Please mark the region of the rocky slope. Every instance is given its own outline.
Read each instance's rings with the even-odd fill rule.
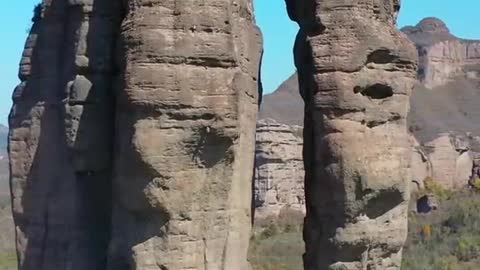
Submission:
[[[420,61],[419,82],[412,97],[412,105],[409,117],[410,130],[417,140],[421,148],[427,155],[431,165],[431,177],[444,186],[450,188],[456,188],[465,186],[470,176],[473,162],[480,152],[480,129],[478,122],[480,111],[478,104],[480,100],[480,41],[459,39],[450,33],[447,26],[440,20],[433,18],[426,18],[414,26],[406,27],[401,30],[417,45]]]
[[[291,77],[286,80],[277,90],[270,94],[265,95],[262,100],[262,104],[259,113],[259,119],[274,119],[275,121],[289,125],[296,125],[303,126],[304,103],[299,94],[298,89],[298,76],[295,72]]]

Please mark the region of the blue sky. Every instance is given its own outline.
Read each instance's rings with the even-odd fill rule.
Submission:
[[[283,0],[254,0],[256,9],[257,21],[264,33],[265,53],[262,71],[262,77],[266,93],[275,90],[277,86],[294,72],[292,49],[293,42],[297,29],[296,25],[288,20],[285,9]],[[17,75],[19,61],[31,19],[33,7],[40,0],[16,0],[2,5],[2,16],[0,16],[0,31],[2,38],[0,50],[0,123],[6,123],[11,104],[11,94],[13,89],[18,82]],[[463,38],[480,39],[480,17],[478,13],[480,9],[480,0],[403,0],[403,7],[400,15],[399,26],[411,25],[416,23],[425,17],[434,16],[444,20],[455,35]]]

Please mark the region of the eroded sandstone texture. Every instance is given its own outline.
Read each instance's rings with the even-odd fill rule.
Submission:
[[[201,269],[248,270],[246,257],[251,225],[251,183],[253,171],[254,138],[258,95],[257,86],[261,41],[259,31],[254,24],[251,0],[226,1],[222,0],[190,1],[158,0],[141,1],[83,0],[46,0],[36,8],[34,24],[28,39],[20,67],[21,83],[14,92],[14,105],[10,118],[10,152],[13,205],[21,270],[54,270]]]
[[[113,124],[114,120],[112,98],[112,79],[117,71],[113,61],[113,49],[121,18],[119,1],[91,1],[85,0],[69,1],[49,0],[36,7],[34,21],[21,61],[19,76],[22,81],[13,94],[14,105],[10,115],[10,129],[9,142],[13,212],[16,226],[17,246],[21,270],[105,269],[107,248],[110,235],[110,220]]]
[[[343,269],[399,269],[402,249],[407,230],[408,171],[411,148],[407,132],[406,121],[409,104],[409,96],[416,78],[416,49],[406,38],[395,29],[396,15],[400,7],[399,1],[325,0],[294,1],[287,0],[289,14],[300,26],[295,48],[295,57],[299,75],[301,93],[306,103],[304,132],[307,214],[304,235],[306,243],[305,270]]]
[[[121,50],[124,72],[119,85],[116,108],[115,156],[113,229],[109,269],[208,269],[241,270],[248,269],[246,257],[251,228],[251,186],[254,158],[255,127],[258,104],[257,78],[261,46],[260,32],[254,24],[251,0],[226,1],[222,0],[194,1],[155,0],[147,1],[131,1],[121,28]]]
[[[272,119],[262,119],[257,122],[255,155],[256,159],[255,166],[254,202],[255,212],[255,218],[260,219],[272,216],[278,216],[283,208],[292,209],[301,212],[305,212],[304,185],[304,173],[302,153],[303,143],[302,132],[303,128],[299,126],[291,126],[280,123]]]
[[[466,40],[458,38],[451,34],[448,28],[444,22],[436,18],[426,18],[421,21],[415,26],[404,27],[402,30],[416,45],[418,50],[420,63],[419,74],[419,79],[426,87],[431,88],[437,87],[446,84],[462,77],[469,79],[473,79],[480,78],[480,41],[476,40]]]

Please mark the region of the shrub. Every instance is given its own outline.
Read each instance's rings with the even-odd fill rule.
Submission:
[[[261,233],[261,237],[264,238],[269,238],[278,234],[279,233],[279,229],[277,225],[274,223],[270,223]]]
[[[476,192],[464,191],[454,193],[450,192],[438,210],[428,215],[424,215],[410,214],[409,223],[409,233],[403,256],[402,270],[477,270],[480,263],[480,232],[478,228],[480,225],[480,194]],[[424,236],[430,234],[430,238]]]
[[[262,219],[257,220],[255,224],[256,230],[260,232],[260,236],[266,238],[270,237],[279,233],[286,232],[296,232],[301,231],[303,224],[304,217],[304,213],[298,210],[293,209],[287,206],[282,208],[277,216],[273,215]]]
[[[443,200],[448,199],[452,196],[452,192],[451,191],[444,188],[434,179],[430,177],[427,177],[424,181],[425,190],[420,191],[419,195],[427,195],[430,193],[434,195],[439,199]]]
[[[472,183],[473,187],[477,190],[480,190],[480,178],[475,178],[477,179],[474,179]]]

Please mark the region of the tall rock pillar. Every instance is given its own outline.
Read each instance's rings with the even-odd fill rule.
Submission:
[[[113,62],[114,45],[121,19],[121,9],[118,1],[102,0],[45,0],[35,8],[32,28],[28,37],[20,65],[19,75],[21,82],[13,94],[14,105],[10,115],[9,153],[10,157],[12,197],[20,270],[105,270],[107,258],[106,253],[110,236],[112,145],[114,114],[112,96],[112,79],[117,71]]]
[[[289,14],[300,26],[295,46],[295,59],[299,74],[301,93],[305,101],[304,159],[306,172],[305,186],[306,192],[307,214],[304,232],[306,247],[304,262],[306,270],[400,269],[402,247],[407,235],[407,202],[409,198],[408,178],[410,147],[405,120],[409,109],[409,96],[415,82],[417,59],[415,47],[396,28],[396,17],[400,7],[399,0],[310,0],[302,1],[286,0]]]
[[[255,24],[251,0],[226,1],[222,0],[195,1],[191,0],[161,0],[139,1],[129,0],[121,31],[120,52],[124,72],[118,83],[116,117],[114,192],[113,229],[108,270],[146,269],[177,270],[183,269],[222,270],[248,270],[246,258],[251,226],[251,185],[253,170],[256,114],[258,109],[258,70],[261,48],[261,35]]]

